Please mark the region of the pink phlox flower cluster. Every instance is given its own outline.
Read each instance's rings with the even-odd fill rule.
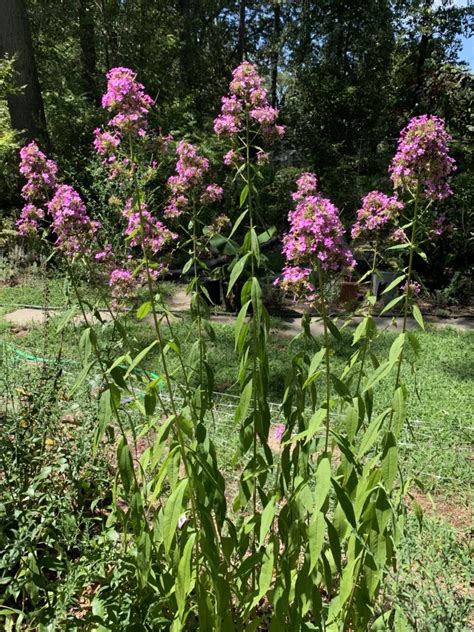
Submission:
[[[97,252],[94,257],[95,261],[102,263],[111,261],[115,258],[114,257],[112,246],[111,244],[105,244],[102,251]]]
[[[61,185],[57,189],[53,197],[47,206],[49,212],[53,219],[52,227],[57,236],[56,246],[68,256],[85,255],[90,253],[94,237],[100,227],[99,222],[91,220],[87,213],[85,205],[78,193],[69,185]]]
[[[366,235],[371,232],[378,231],[395,219],[404,207],[403,203],[395,196],[390,197],[378,191],[370,191],[362,200],[362,206],[357,212],[357,220],[352,228],[351,234],[353,239]]]
[[[23,206],[20,216],[16,223],[18,231],[22,236],[32,236],[36,234],[39,226],[38,221],[39,220],[44,218],[44,210],[31,203],[28,203]]]
[[[136,80],[136,73],[129,68],[117,67],[110,70],[107,74],[107,90],[102,99],[102,107],[114,115],[107,123],[109,130],[95,129],[93,144],[97,154],[103,157],[102,162],[109,170],[109,178],[114,179],[123,173],[129,163],[128,159],[121,159],[117,156],[119,148],[125,135],[130,134],[142,138],[146,136],[147,122],[147,115],[154,101],[144,92],[144,86]]]
[[[55,162],[48,159],[35,142],[31,142],[20,149],[20,164],[19,169],[20,173],[27,181],[22,189],[22,196],[26,203],[23,208],[16,224],[19,233],[24,236],[36,234],[39,226],[38,221],[44,218],[46,212],[39,206],[45,204],[49,194],[53,192],[57,185],[57,166]]]
[[[431,238],[436,239],[447,233],[452,229],[452,225],[447,222],[447,217],[443,214],[438,216],[434,219],[432,227],[429,233]]]
[[[176,174],[168,178],[167,185],[171,192],[171,196],[164,210],[164,216],[171,218],[179,217],[185,209],[189,201],[188,195],[193,188],[201,184],[205,173],[209,170],[209,163],[208,159],[200,155],[195,146],[187,141],[182,141],[178,143],[176,150],[178,157],[176,164]],[[221,189],[216,185],[212,185],[218,189]]]
[[[408,240],[406,233],[403,228],[398,228],[394,230],[390,236],[393,241],[401,243],[403,242],[407,242]]]
[[[102,107],[115,115],[109,122],[110,126],[124,133],[136,133],[140,136],[145,136],[147,123],[146,116],[153,103],[151,97],[145,93],[144,86],[136,80],[136,73],[129,68],[117,67],[111,69],[107,74],[107,90],[102,99]]]
[[[247,61],[243,61],[233,72],[233,77],[229,87],[230,95],[222,97],[221,112],[214,122],[214,131],[219,136],[225,135],[236,136],[242,129],[246,115],[259,124],[263,135],[270,139],[281,138],[284,134],[284,126],[276,125],[278,110],[270,106],[268,101],[267,92],[263,86],[263,80],[254,66]],[[229,164],[233,161],[229,160],[224,164]]]
[[[451,139],[450,135],[446,132],[444,121],[439,117],[428,115],[422,115],[411,119],[407,126],[401,132],[397,152],[392,161],[389,170],[395,188],[404,190],[409,189],[414,191],[418,188],[421,195],[430,200],[443,200],[451,195],[452,191],[447,181],[448,177],[456,168],[454,159],[448,155],[448,145]]]
[[[131,297],[134,293],[139,284],[138,280],[131,271],[124,268],[115,268],[110,274],[109,281],[109,285],[111,289],[112,298],[115,306],[117,306],[118,300],[123,301]]]
[[[261,166],[267,164],[269,161],[269,154],[266,152],[262,150],[258,150],[256,156],[257,164]],[[225,157],[224,159],[224,163],[227,164],[225,161]]]
[[[147,272],[143,270],[137,273],[132,272],[128,267],[114,268],[110,273],[109,278],[109,287],[111,288],[112,302],[113,307],[116,309],[122,304],[133,297],[138,289],[147,283]],[[163,264],[159,264],[156,268],[149,268],[150,277],[155,280],[161,277],[167,270],[167,266]],[[129,265],[133,264],[133,260],[129,257]]]
[[[231,149],[224,156],[223,161],[226,166],[236,165],[243,162],[243,158],[241,154],[235,150]],[[258,160],[258,155],[257,158]]]
[[[310,172],[303,172],[296,181],[297,191],[291,194],[292,199],[297,202],[303,199],[309,195],[315,195],[317,191],[317,178],[315,174]]]
[[[274,286],[280,286],[285,293],[292,294],[296,297],[303,297],[310,301],[316,300],[316,289],[313,283],[310,281],[311,269],[306,267],[286,265],[283,269],[281,274],[274,282]]]
[[[207,227],[210,235],[214,235],[219,234],[230,227],[232,223],[230,219],[227,215],[223,214],[219,214],[213,218],[212,223]]]
[[[180,194],[181,195],[173,195],[169,200],[167,204],[164,209],[164,215],[169,219],[178,218],[186,209],[189,203],[189,198],[184,195]]]
[[[418,296],[420,293],[422,288],[420,284],[419,283],[415,281],[411,281],[410,283],[407,282],[400,287],[401,291],[410,295],[411,296]]]
[[[345,247],[343,239],[345,231],[340,219],[338,209],[327,199],[319,195],[308,195],[298,201],[295,210],[289,213],[290,230],[283,238],[283,252],[290,265],[304,266],[312,268],[319,264],[324,271],[338,271],[342,269],[351,269],[356,265],[351,251]]]
[[[95,137],[93,143],[95,149],[98,154],[107,156],[106,162],[113,162],[117,159],[114,153],[115,149],[120,145],[121,140],[121,136],[119,132],[112,132],[98,128],[93,131]]]
[[[260,125],[265,126],[269,126],[273,125],[276,121],[278,116],[278,110],[270,106],[266,106],[262,107],[257,107],[252,109],[249,114],[251,118],[257,121]]]
[[[24,188],[23,186],[22,195],[24,199],[31,200],[39,196],[41,198],[50,190],[55,188],[57,184],[57,166],[55,162],[47,159],[44,153],[40,151],[38,146],[34,141],[20,149],[20,163],[19,170],[21,175],[28,181]]]
[[[273,439],[278,442],[280,442],[284,433],[286,428],[284,424],[278,424],[274,427],[273,432]]]
[[[127,226],[124,232],[126,236],[130,238],[130,243],[133,248],[139,246],[155,254],[161,250],[168,244],[178,238],[177,235],[171,231],[161,222],[152,216],[147,206],[142,203],[140,208],[134,207],[131,199],[129,199],[126,204],[123,213],[128,222]]]
[[[222,187],[214,183],[207,185],[200,199],[203,204],[208,204],[217,202],[221,200],[224,194],[224,191]]]

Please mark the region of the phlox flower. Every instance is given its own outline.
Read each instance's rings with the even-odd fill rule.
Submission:
[[[201,186],[205,175],[209,169],[209,163],[208,159],[200,155],[196,147],[191,143],[187,141],[181,141],[177,146],[176,151],[178,158],[175,169],[176,173],[168,178],[167,185],[171,192],[171,196],[164,210],[165,216],[171,218],[179,217],[188,205],[191,191]],[[205,202],[216,201],[222,197],[223,191],[216,183],[208,186],[202,194],[201,201]]]
[[[31,142],[20,149],[20,162],[19,169],[20,173],[27,181],[22,190],[22,197],[29,202],[36,201],[44,202],[49,192],[55,189],[57,185],[57,166],[55,162],[48,159],[35,142]]]
[[[107,74],[107,90],[102,99],[102,107],[115,115],[109,122],[109,126],[124,132],[135,132],[140,136],[144,136],[147,124],[146,117],[153,103],[151,97],[145,93],[144,86],[136,80],[136,73],[129,68],[117,67],[111,69]]]
[[[57,237],[56,246],[70,257],[90,254],[93,241],[100,226],[99,222],[91,220],[87,213],[85,205],[78,193],[69,185],[62,185],[57,188],[52,200],[46,205],[52,218],[52,227]]]
[[[361,207],[357,212],[357,220],[352,228],[351,235],[354,240],[362,236],[367,237],[372,233],[379,233],[389,222],[394,220],[405,206],[401,203],[396,196],[390,197],[378,191],[372,191],[363,198]]]
[[[355,266],[355,261],[350,250],[345,247],[343,239],[345,231],[339,217],[339,211],[329,200],[319,195],[307,195],[297,202],[295,210],[288,214],[290,229],[283,239],[283,252],[289,265],[303,266],[311,269],[319,265],[325,271],[337,271]],[[311,180],[306,173],[306,181],[315,182],[315,177]]]
[[[127,220],[127,226],[124,233],[130,240],[130,246],[135,247],[139,246],[155,254],[161,250],[169,243],[177,239],[177,235],[171,231],[161,222],[152,216],[146,204],[142,203],[140,208],[134,208],[132,202],[129,198],[124,209],[124,216]]]
[[[284,134],[284,127],[275,123],[278,117],[278,110],[270,106],[268,101],[267,92],[263,86],[263,80],[255,66],[244,60],[238,67],[234,69],[232,79],[229,86],[229,95],[221,98],[221,111],[214,122],[214,131],[219,136],[225,135],[236,136],[243,129],[246,116],[259,125],[261,134],[270,140],[281,138]],[[226,153],[225,164],[234,164],[235,160]]]
[[[297,191],[292,193],[291,196],[294,201],[299,201],[303,199],[307,196],[316,194],[317,188],[317,178],[315,174],[310,172],[303,172],[296,181]]]
[[[420,294],[421,290],[422,289],[420,284],[419,283],[415,281],[411,281],[410,283],[406,282],[406,283],[402,285],[400,289],[405,293],[412,297],[417,296]]]
[[[218,185],[213,183],[206,186],[204,191],[200,198],[202,203],[206,204],[207,203],[213,203],[221,200],[223,196],[224,192],[223,188]]]
[[[448,145],[451,139],[450,135],[446,132],[444,120],[436,116],[422,115],[411,119],[407,126],[401,131],[396,154],[393,159],[389,169],[394,186],[397,189],[414,191],[418,189],[421,195],[429,200],[443,200],[451,195],[452,191],[447,181],[448,177],[456,168],[454,159],[448,155]]]

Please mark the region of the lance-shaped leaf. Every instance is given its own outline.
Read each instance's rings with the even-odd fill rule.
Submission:
[[[163,514],[162,524],[163,542],[166,553],[169,554],[179,518],[183,512],[183,498],[188,485],[188,479],[183,479],[178,484],[173,492],[168,499],[165,506]]]
[[[238,279],[242,273],[246,263],[251,254],[252,253],[248,252],[237,260],[232,269],[230,276],[228,288],[227,292],[227,296],[229,296],[233,287]]]
[[[323,457],[320,461],[316,470],[314,499],[315,497],[314,511],[316,512],[320,511],[326,500],[331,486],[331,464],[328,457]]]

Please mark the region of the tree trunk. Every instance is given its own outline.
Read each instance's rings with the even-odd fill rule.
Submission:
[[[239,16],[238,39],[238,58],[239,62],[243,61],[245,52],[245,44],[246,22],[246,0],[240,0],[239,7]]]
[[[8,97],[8,107],[10,115],[12,128],[22,133],[26,140],[38,140],[44,148],[49,149],[49,141],[40,86],[37,73],[27,12],[24,0],[0,0],[0,52],[2,56],[6,54],[11,57],[16,56],[15,68],[17,72],[17,81],[19,86],[25,86],[22,92]]]
[[[84,92],[87,97],[94,103],[98,103],[98,94],[96,78],[96,59],[95,36],[95,27],[93,3],[91,0],[77,0],[77,7],[79,22],[79,34],[81,53],[82,77]]]
[[[274,0],[274,28],[273,37],[272,54],[271,65],[272,69],[271,74],[271,103],[273,107],[277,107],[277,90],[278,72],[279,50],[280,45],[281,23],[280,21],[281,17],[281,13],[280,0]]]

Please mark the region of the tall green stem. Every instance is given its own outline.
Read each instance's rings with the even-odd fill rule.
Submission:
[[[193,199],[192,230],[193,263],[194,281],[194,288],[193,292],[195,297],[196,313],[196,319],[198,330],[199,369],[199,418],[202,423],[205,413],[206,407],[203,407],[203,400],[202,396],[203,392],[204,370],[204,355],[203,340],[202,321],[200,299],[201,301],[201,295],[199,282],[198,261],[197,238],[197,216],[195,199]]]
[[[252,202],[252,180],[250,156],[250,123],[248,109],[246,112],[246,182],[248,189],[247,202],[247,206],[249,214],[250,246],[251,250],[251,272],[252,284],[255,277],[255,254],[253,251],[253,241],[252,237],[254,229],[254,222]],[[257,347],[258,339],[257,323],[255,319],[256,313],[256,305],[252,305],[253,309],[252,318],[252,344],[253,348],[252,359],[253,365],[252,369],[253,411],[253,443],[252,445],[253,467],[256,467],[257,453],[257,439],[256,416],[258,409],[258,403],[256,379],[257,369]],[[253,482],[252,507],[254,516],[256,516],[257,510],[257,484],[256,477]],[[252,590],[255,590],[256,574],[254,569],[252,573]],[[252,546],[253,552],[255,552],[257,535],[255,531]]]
[[[368,332],[366,331],[363,344],[362,351],[361,361],[356,389],[356,397],[359,393],[360,387],[363,375],[364,367],[368,349],[371,341],[369,337]],[[376,265],[378,250],[378,244],[376,241],[374,249],[370,278],[371,282],[376,270]],[[367,318],[371,318],[373,311],[374,304],[369,300],[368,311]],[[375,303],[376,296],[374,296],[374,301]],[[368,291],[371,293],[371,290]]]
[[[148,290],[152,311],[154,326],[158,341],[163,369],[171,403],[172,411],[175,417],[176,432],[181,458],[186,474],[190,491],[190,499],[192,510],[192,517],[191,521],[194,527],[196,534],[196,590],[199,591],[199,583],[198,579],[200,571],[199,538],[200,531],[194,485],[192,473],[187,456],[185,442],[183,434],[178,422],[178,413],[173,393],[171,379],[164,349],[164,342],[160,325],[158,319],[156,307],[147,249],[144,243],[142,249],[144,257]],[[139,188],[137,178],[136,171],[133,167],[133,178],[137,200],[140,222],[140,228],[143,242],[145,237],[145,226]],[[130,141],[131,164],[134,165],[133,156],[133,148]]]
[[[412,230],[409,248],[409,256],[404,304],[402,333],[406,334],[408,313],[410,301],[410,286],[413,270],[413,261],[416,248],[417,228],[419,205],[419,186],[418,184],[414,198],[414,210],[412,224]],[[401,369],[403,361],[405,343],[404,342],[398,360],[395,384],[395,391],[400,387],[400,381]],[[389,423],[389,431],[391,428],[393,417],[393,409],[392,411]]]
[[[328,451],[329,443],[330,421],[330,399],[331,395],[330,382],[330,368],[329,345],[329,336],[327,323],[328,317],[325,292],[324,289],[324,282],[323,273],[319,261],[317,265],[320,294],[320,303],[323,320],[325,355],[326,379],[326,407],[325,452],[326,454]]]

